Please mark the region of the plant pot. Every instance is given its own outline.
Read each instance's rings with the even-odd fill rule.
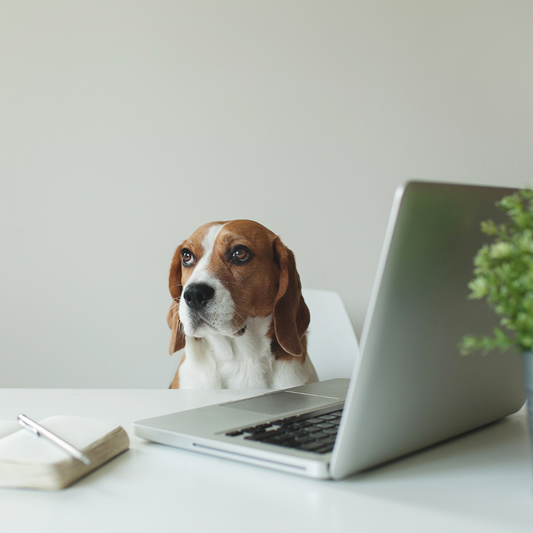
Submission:
[[[528,421],[530,436],[530,443],[533,452],[533,352],[522,352],[521,356],[522,360],[524,387],[527,395],[528,413]]]

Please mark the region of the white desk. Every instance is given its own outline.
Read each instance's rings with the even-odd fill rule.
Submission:
[[[252,395],[254,391],[90,390],[0,389],[0,419],[14,419],[20,411],[38,419],[57,414],[75,415],[116,420],[129,432],[132,449],[69,488],[58,492],[0,489],[0,531],[4,533],[128,531],[223,532],[346,532],[473,533],[533,531],[533,478],[527,439],[525,416],[522,412],[504,421],[363,475],[338,482],[311,480],[149,443],[133,436],[132,421],[139,419]]]

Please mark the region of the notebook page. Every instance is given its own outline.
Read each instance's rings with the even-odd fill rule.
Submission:
[[[27,430],[21,430],[0,439],[0,462],[11,462],[29,464],[51,464],[72,458],[72,456],[44,437],[37,436]],[[44,427],[82,451],[109,433],[119,425],[109,421],[67,416],[54,416],[39,422]]]
[[[18,422],[8,421],[0,421],[0,439],[4,437],[17,431],[22,429],[19,423]]]

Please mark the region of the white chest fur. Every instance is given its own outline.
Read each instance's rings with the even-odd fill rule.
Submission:
[[[276,361],[271,353],[271,341],[267,334],[273,317],[248,318],[246,333],[241,337],[235,338],[217,334],[213,334],[200,338],[186,337],[185,359],[179,370],[179,387],[184,389],[195,388],[229,388],[236,389],[257,388],[278,389],[295,386],[316,380],[316,373],[308,357],[303,364],[300,359]]]

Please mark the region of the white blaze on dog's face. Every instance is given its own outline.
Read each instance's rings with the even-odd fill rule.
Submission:
[[[246,330],[246,322],[249,317],[266,316],[272,313],[278,287],[279,269],[274,259],[273,243],[276,236],[261,225],[248,221],[235,221],[226,223],[212,223],[201,227],[180,246],[182,295],[179,305],[179,314],[185,335],[199,338],[214,333],[235,337],[242,336]]]
[[[174,303],[166,317],[172,332],[170,354],[184,348],[186,336],[200,338],[215,334],[231,337],[242,337],[246,332],[247,323],[250,318],[273,316],[269,333],[276,358],[288,356],[305,356],[306,347],[305,332],[309,323],[309,311],[301,294],[300,278],[297,272],[293,253],[285,247],[278,236],[260,224],[245,219],[226,222],[212,222],[201,227],[179,246],[174,255],[169,276],[169,287]]]

